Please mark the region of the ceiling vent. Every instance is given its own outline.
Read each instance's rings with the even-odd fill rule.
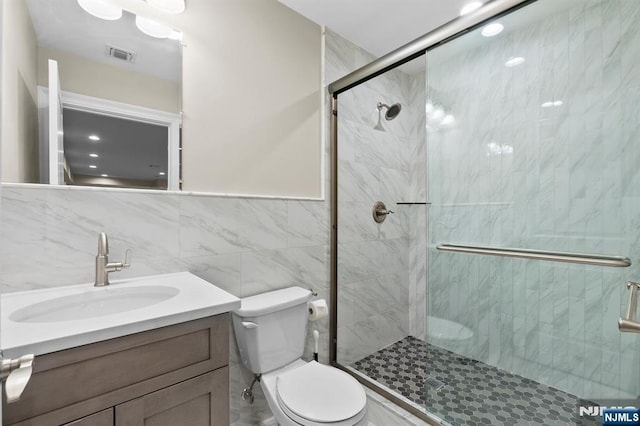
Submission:
[[[106,55],[121,60],[132,63],[135,62],[135,58],[136,56],[135,52],[129,51],[119,48],[113,46],[105,45],[105,51]]]

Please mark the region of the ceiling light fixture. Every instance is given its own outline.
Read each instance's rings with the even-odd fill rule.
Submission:
[[[89,168],[94,169],[98,168],[97,167],[96,165],[89,165]]]
[[[123,12],[122,8],[114,4],[109,0],[77,0],[77,2],[82,9],[88,13],[98,18],[105,20],[117,20],[121,18]]]
[[[492,37],[497,35],[503,31],[504,27],[502,24],[498,23],[491,23],[483,28],[481,32],[481,34],[485,37]]]
[[[88,138],[93,141],[99,141],[100,139],[100,137],[96,135],[90,135]]]
[[[152,37],[157,38],[168,38],[171,34],[173,30],[168,26],[151,19],[137,15],[135,21],[137,28],[144,33]]]
[[[164,172],[159,172],[160,177],[161,176],[165,176],[166,173]]]
[[[148,4],[164,12],[169,13],[176,14],[181,13],[185,10],[186,6],[185,4],[185,0],[146,0]]]
[[[463,16],[468,14],[478,9],[482,6],[483,3],[479,1],[475,1],[465,5],[459,12],[459,16]]]
[[[525,62],[525,59],[522,57],[511,57],[505,62],[504,66],[509,68],[514,67],[520,65]]]
[[[89,156],[93,158],[98,158],[99,156],[99,155],[94,153],[90,153]]]
[[[107,177],[110,175],[106,174],[101,174],[101,177]]]
[[[182,41],[183,37],[183,33],[180,31],[173,29],[168,37],[168,38],[173,40]]]

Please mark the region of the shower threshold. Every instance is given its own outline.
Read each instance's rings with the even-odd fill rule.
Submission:
[[[599,418],[577,417],[580,398],[570,394],[469,358],[464,357],[409,336],[352,364],[352,368],[419,405],[451,425],[597,425],[602,424]]]

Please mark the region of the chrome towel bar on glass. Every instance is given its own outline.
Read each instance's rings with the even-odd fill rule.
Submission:
[[[629,267],[631,264],[631,260],[623,256],[607,256],[594,254],[590,254],[567,252],[559,252],[513,248],[505,248],[467,245],[447,244],[440,244],[435,247],[440,251],[487,255],[519,258],[539,260],[572,263],[612,267]]]

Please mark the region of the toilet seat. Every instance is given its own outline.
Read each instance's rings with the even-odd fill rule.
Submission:
[[[287,416],[298,423],[306,425],[352,425],[358,422],[366,413],[366,395],[361,385],[351,376],[344,372],[334,368],[312,361],[301,366],[279,374],[276,379],[276,391],[278,403]]]

